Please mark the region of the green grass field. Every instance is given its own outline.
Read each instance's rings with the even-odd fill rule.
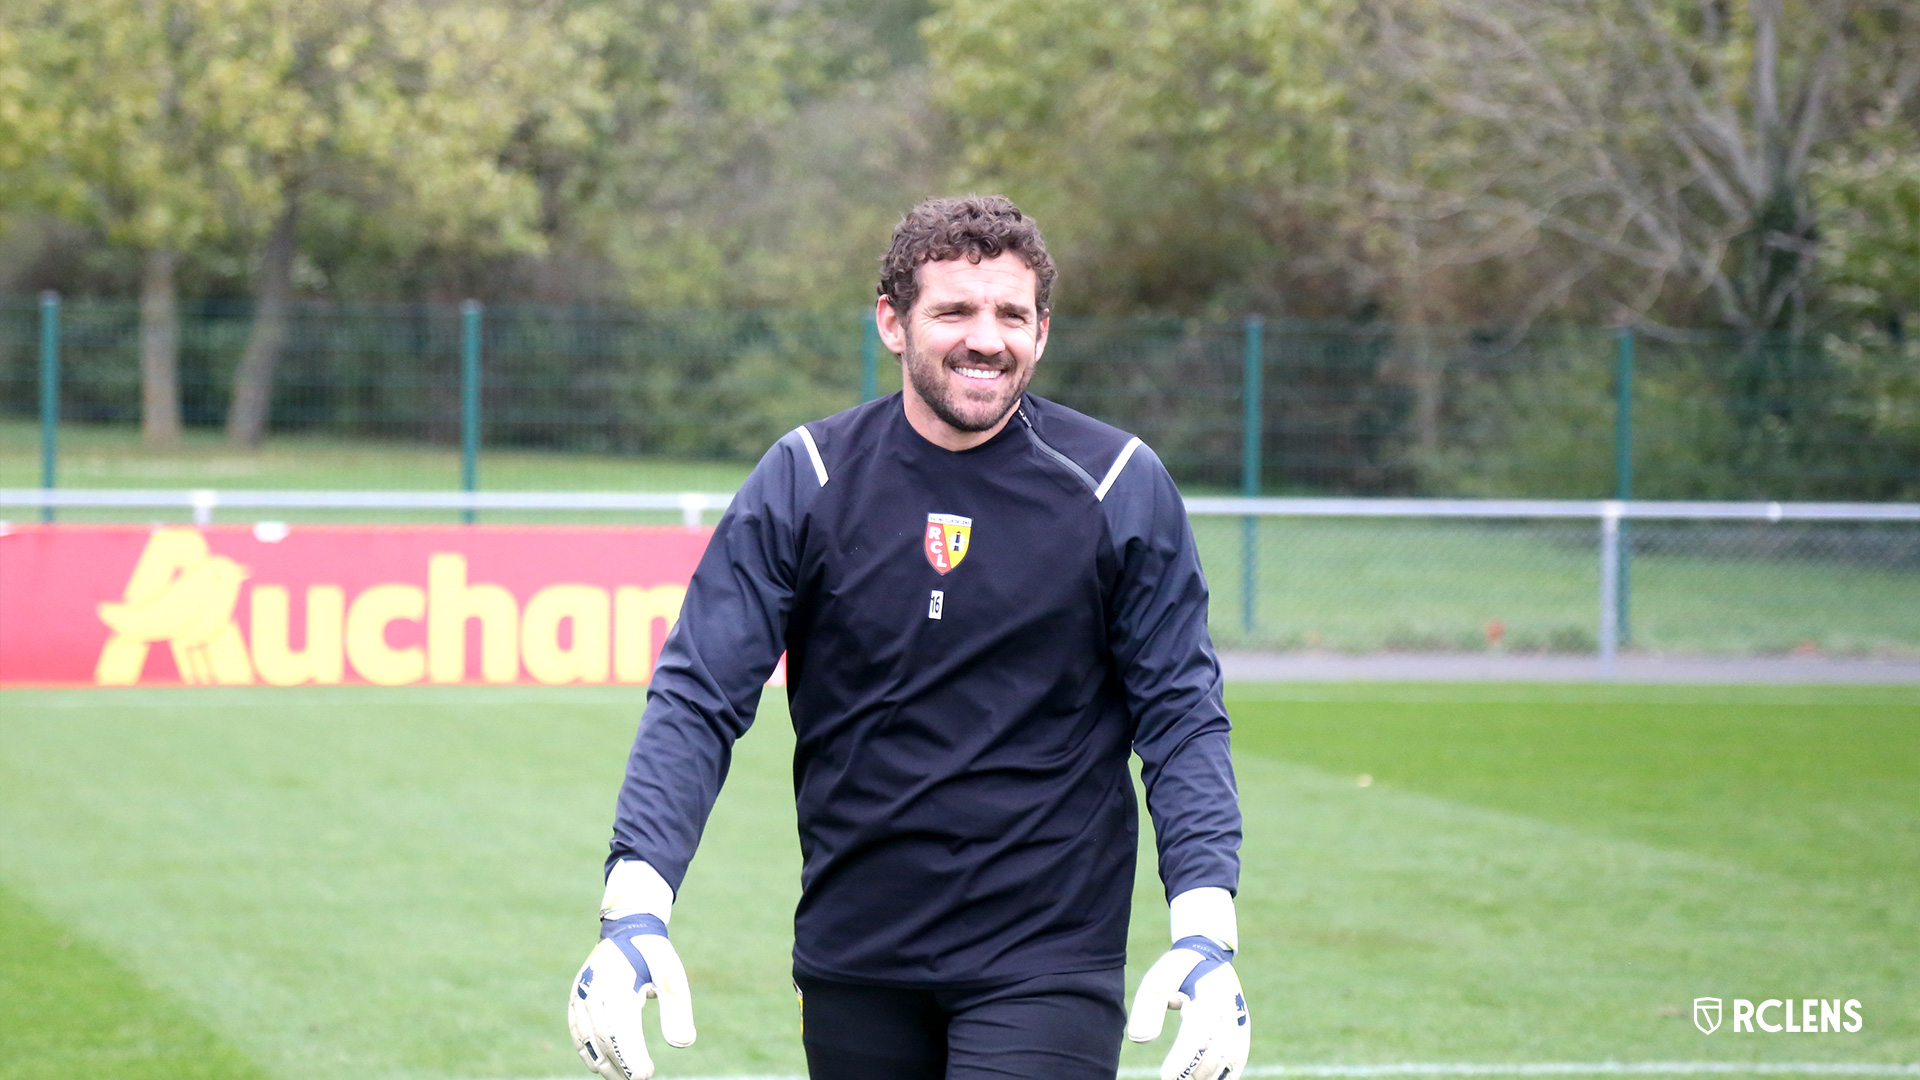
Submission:
[[[1580,653],[1596,649],[1598,572],[1594,527],[1386,521],[1267,520],[1260,525],[1255,630],[1242,627],[1241,524],[1237,519],[1200,518],[1194,528],[1214,592],[1214,634],[1227,647],[1377,651],[1484,651],[1488,625],[1498,620],[1505,634],[1497,647],[1506,651]],[[1839,559],[1787,559],[1681,550],[1633,559],[1633,648],[1670,653],[1775,654],[1797,651],[1920,658],[1920,565]],[[460,480],[455,448],[277,435],[258,453],[235,452],[215,432],[195,430],[177,452],[147,452],[131,427],[69,424],[61,432],[59,483],[81,488],[354,489],[453,489]],[[751,463],[488,450],[480,459],[480,486],[490,490],[731,491],[744,479]],[[38,427],[15,419],[0,423],[0,487],[39,484]],[[453,522],[454,512],[273,511],[273,518],[292,521]],[[675,523],[678,513],[573,515],[489,512],[480,517],[489,522],[568,521]],[[62,521],[188,520],[183,511],[64,511]],[[251,521],[259,512],[227,511],[217,521]],[[1888,526],[1911,537],[1915,526]]]
[[[1236,760],[1247,818],[1240,968],[1255,1015],[1254,1063],[1553,1062],[1562,1060],[1920,1063],[1920,688],[1235,686]],[[562,1002],[568,980],[593,941],[600,860],[639,696],[628,690],[440,689],[17,691],[0,692],[0,1078],[140,1077],[467,1080],[585,1075],[567,1047]],[[797,877],[784,702],[776,693],[746,740],[675,914],[674,935],[694,979],[700,1043],[660,1054],[668,1077],[798,1073],[801,1064],[785,954]],[[1700,1034],[1690,1020],[1697,996],[1859,998],[1867,1024],[1858,1034]],[[1134,973],[1164,947],[1164,906],[1147,857],[1136,897]],[[1162,1046],[1126,1050],[1128,1068],[1156,1066]]]

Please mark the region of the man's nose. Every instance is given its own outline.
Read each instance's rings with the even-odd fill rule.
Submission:
[[[1006,351],[1006,342],[997,318],[992,313],[984,313],[970,322],[965,345],[971,352],[988,356],[998,355]]]

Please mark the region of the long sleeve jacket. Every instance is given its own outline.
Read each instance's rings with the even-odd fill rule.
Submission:
[[[795,916],[795,968],[818,977],[886,985],[959,986],[1122,965],[1139,829],[1127,755],[1138,754],[1167,895],[1202,886],[1237,887],[1240,826],[1219,667],[1206,629],[1207,591],[1180,496],[1159,459],[1135,437],[1029,394],[1000,433],[975,449],[948,452],[916,434],[897,394],[795,429],[763,457],[716,528],[658,663],[620,794],[610,857],[646,860],[677,890],[727,772],[732,745],[750,727],[763,686],[784,650],[796,747],[793,771],[802,857],[802,897]]]

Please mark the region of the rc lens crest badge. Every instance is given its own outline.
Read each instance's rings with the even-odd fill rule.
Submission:
[[[1722,1000],[1718,998],[1701,997],[1694,999],[1694,1020],[1697,1028],[1704,1034],[1713,1034],[1720,1025],[1722,1017]]]
[[[940,574],[944,575],[964,560],[970,548],[971,518],[946,514],[928,513],[923,549],[931,566]]]

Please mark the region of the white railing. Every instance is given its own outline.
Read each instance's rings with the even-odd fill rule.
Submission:
[[[1262,517],[1479,519],[1484,520],[1591,520],[1599,526],[1600,577],[1598,642],[1603,670],[1611,674],[1618,648],[1621,575],[1621,522],[1636,520],[1693,520],[1779,522],[1920,522],[1920,503],[1748,502],[1392,498],[1193,497],[1185,500],[1190,516],[1239,517],[1249,524],[1243,545],[1243,594],[1249,604],[1255,594],[1253,522]],[[301,491],[177,489],[140,490],[0,488],[0,507],[38,508],[44,512],[66,508],[184,509],[200,524],[210,523],[216,510],[334,509],[347,510],[678,511],[686,527],[698,527],[707,511],[723,511],[733,499],[729,493],[374,491]]]
[[[1783,522],[1920,522],[1920,503],[1753,502],[1393,498],[1284,498],[1196,497],[1185,500],[1189,515],[1242,517],[1250,526],[1243,539],[1243,599],[1250,604],[1255,589],[1253,523],[1257,517],[1377,518],[1438,518],[1500,520],[1585,519],[1599,522],[1600,581],[1598,641],[1602,671],[1610,676],[1614,671],[1620,635],[1621,566],[1621,522],[1628,520],[1689,520]]]
[[[588,492],[341,491],[167,489],[40,489],[0,488],[0,507],[170,509],[190,510],[195,524],[211,524],[215,510],[318,509],[345,510],[483,510],[616,512],[625,511],[678,511],[687,527],[698,527],[706,511],[722,511],[732,502],[732,493]]]
[[[1439,517],[1493,519],[1574,519],[1709,520],[1816,521],[1920,521],[1920,503],[1656,501],[1404,498],[1224,497],[1192,497],[1185,500],[1189,514],[1207,516],[1368,517]]]

